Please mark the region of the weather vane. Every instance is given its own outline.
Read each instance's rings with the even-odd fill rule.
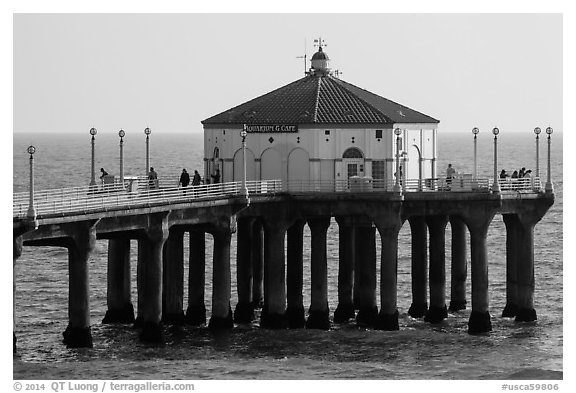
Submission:
[[[328,45],[324,43],[326,42],[320,37],[319,39],[315,39],[314,42],[314,46],[317,47],[321,48],[326,46]]]

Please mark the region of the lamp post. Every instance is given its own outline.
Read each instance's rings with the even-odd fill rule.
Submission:
[[[537,126],[534,130],[534,132],[536,135],[536,171],[535,175],[538,179],[540,175],[539,170],[539,134],[541,133],[541,129],[538,127]]]
[[[35,152],[35,147],[31,145],[27,149],[27,151],[30,155],[29,159],[30,167],[29,169],[30,173],[29,201],[29,207],[27,213],[27,217],[31,220],[36,220],[36,212],[34,206],[34,162],[33,155]]]
[[[149,167],[150,169],[149,144],[149,136],[151,133],[151,129],[147,127],[148,128],[145,128],[144,132],[146,136],[146,168],[145,172],[147,176],[148,175]]]
[[[120,182],[122,187],[124,187],[124,175],[123,156],[123,137],[125,136],[125,132],[122,128],[118,133],[118,134],[120,138]]]
[[[497,135],[499,134],[499,130],[496,126],[492,131],[494,135],[494,180],[492,190],[493,193],[500,193],[501,190],[500,187],[498,179],[497,164]]]
[[[95,135],[97,134],[97,130],[95,128],[91,128],[89,132],[90,132],[91,138],[91,177],[90,186],[96,186],[95,173]]]
[[[479,129],[476,127],[475,126],[472,130],[472,132],[474,136],[474,166],[473,179],[476,180],[477,178],[477,134],[479,133]]]
[[[242,186],[240,192],[241,195],[248,196],[248,189],[246,183],[246,146],[247,128],[245,124],[244,125],[242,131],[241,130],[240,135],[242,138],[242,151],[243,169]]]
[[[547,168],[547,181],[545,187],[546,194],[547,193],[552,193],[553,191],[553,186],[551,180],[551,135],[553,131],[552,127],[547,127],[546,132],[548,135],[548,147]]]
[[[394,130],[394,134],[396,135],[396,175],[395,184],[393,188],[393,192],[401,193],[402,189],[400,183],[400,176],[401,178],[400,171],[400,135],[402,131],[399,127]]]

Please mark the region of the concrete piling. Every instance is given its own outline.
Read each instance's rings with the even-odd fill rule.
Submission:
[[[452,234],[451,245],[451,286],[449,311],[457,311],[466,309],[466,289],[467,267],[466,258],[467,254],[466,245],[466,227],[463,221],[458,216],[450,216],[450,222]]]
[[[142,330],[140,333],[140,339],[145,342],[152,342],[156,343],[164,341],[161,328],[162,314],[163,258],[163,253],[164,245],[169,235],[167,223],[166,214],[157,214],[155,215],[150,215],[150,223],[148,229],[144,231],[142,244],[142,248],[148,256],[145,260],[146,265],[143,272],[142,282],[143,288],[142,319]]]
[[[264,304],[261,316],[260,326],[265,328],[276,329],[287,327],[286,318],[285,259],[285,236],[288,224],[285,220],[275,217],[269,217],[264,223]]]
[[[438,323],[448,317],[445,298],[445,284],[446,280],[445,265],[445,229],[448,222],[448,217],[444,215],[438,216],[429,216],[425,219],[429,229],[429,251],[430,259],[429,276],[430,304],[429,308],[424,318],[425,322]]]
[[[365,222],[357,222],[355,229],[356,233],[355,242],[355,284],[358,288],[356,303],[358,307],[358,312],[356,316],[356,321],[359,326],[374,326],[378,314],[378,310],[376,302],[376,247],[375,228],[370,221]]]
[[[428,270],[427,261],[428,257],[427,246],[427,230],[426,221],[424,216],[413,216],[408,219],[411,230],[411,261],[412,295],[412,302],[407,313],[414,318],[420,318],[425,316],[428,309],[427,295],[428,283]]]
[[[143,324],[143,315],[145,284],[144,279],[146,266],[148,265],[147,260],[149,257],[148,251],[147,240],[143,237],[137,239],[137,300],[137,313],[134,324],[134,328],[141,328]]]
[[[102,323],[132,323],[135,321],[134,314],[134,309],[131,300],[131,282],[130,259],[130,238],[126,237],[119,237],[108,240],[107,290],[107,310]]]
[[[212,308],[212,314],[209,323],[209,328],[213,329],[232,328],[234,325],[232,312],[230,303],[231,293],[230,247],[231,237],[231,229],[223,228],[212,232],[214,238],[213,259],[213,285]]]
[[[401,219],[401,205],[398,203],[391,203],[386,210],[382,209],[377,216],[372,219],[377,228],[381,239],[380,301],[381,307],[376,321],[375,328],[379,330],[389,330],[387,331],[399,330],[397,302],[397,275],[398,253],[398,235],[403,223]]]
[[[205,231],[201,228],[189,229],[189,266],[188,289],[188,305],[185,317],[185,323],[194,326],[206,325],[205,290]]]
[[[306,222],[303,220],[297,220],[287,229],[287,304],[286,315],[289,328],[303,328],[306,322],[303,301],[303,232]]]
[[[506,304],[501,317],[515,317],[518,312],[517,277],[518,262],[519,232],[520,223],[517,214],[504,214],[503,219],[506,229]]]
[[[468,333],[474,334],[492,331],[491,318],[489,311],[488,272],[487,247],[486,242],[487,233],[489,225],[495,213],[489,211],[483,214],[478,212],[474,217],[467,219],[467,224],[470,232],[471,242],[471,247],[472,309],[468,325]]]
[[[264,230],[261,220],[255,219],[252,226],[251,249],[251,259],[253,280],[252,287],[252,301],[255,309],[261,309],[263,306],[263,288],[264,266]]]
[[[336,217],[339,229],[339,257],[338,280],[338,305],[334,313],[334,323],[340,323],[345,322],[352,318],[355,318],[355,310],[353,300],[354,272],[355,256],[355,249],[353,245],[355,244],[355,234],[352,217]]]
[[[185,316],[183,310],[183,302],[184,290],[183,286],[184,278],[184,229],[174,227],[169,230],[169,236],[165,243],[163,253],[163,267],[162,322],[169,325],[183,325],[185,321]]]
[[[309,314],[306,324],[306,328],[311,329],[323,329],[327,330],[330,328],[328,298],[327,269],[327,231],[330,224],[330,217],[320,217],[308,219],[308,224],[311,231],[311,302]]]
[[[68,309],[69,323],[63,334],[64,338],[64,342],[68,348],[93,347],[90,323],[88,261],[95,245],[96,239],[95,222],[78,223],[75,233],[64,240],[68,251],[69,283],[69,305]]]
[[[15,307],[16,301],[15,303],[16,295],[16,263],[17,259],[21,257],[22,251],[23,239],[21,234],[14,234],[13,237],[13,300],[14,298],[13,305],[13,353],[17,353],[17,339],[15,335],[16,321],[16,311]]]
[[[251,255],[252,219],[240,219],[238,222],[236,249],[237,247],[237,256],[236,260],[237,268],[237,283],[238,301],[234,313],[234,322],[239,323],[250,323],[254,318],[254,305],[252,300],[253,290],[253,276]]]
[[[517,266],[517,309],[515,321],[520,322],[530,322],[538,320],[533,301],[535,285],[534,272],[534,230],[535,222],[530,220],[531,217],[522,220],[522,216],[519,221],[520,225],[517,232],[518,237],[517,242],[518,257],[521,262]]]

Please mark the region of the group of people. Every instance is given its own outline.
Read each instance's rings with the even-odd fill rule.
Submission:
[[[201,176],[197,170],[195,170],[192,179],[185,168],[184,168],[180,176],[178,186],[187,187],[190,185],[191,179],[192,181],[192,186],[199,186],[202,182]],[[158,175],[154,168],[155,167],[150,167],[147,178],[148,182],[149,189],[158,189],[159,187]],[[215,174],[211,176],[213,179],[213,183],[219,183],[220,177],[219,170],[217,169]],[[100,178],[103,182],[106,177],[110,175],[108,173],[104,168],[100,168],[101,175]]]
[[[190,183],[190,176],[185,168],[184,168],[181,173],[178,185],[182,185],[182,187],[187,187]],[[192,178],[192,186],[196,186],[201,184],[202,180],[200,175],[196,169]]]
[[[531,170],[527,170],[525,169],[527,168],[523,167],[519,170],[515,170],[512,174],[511,176],[507,173],[505,169],[502,169],[500,176],[499,174],[500,179],[505,179],[509,177],[513,179],[530,178],[532,177],[532,172]]]

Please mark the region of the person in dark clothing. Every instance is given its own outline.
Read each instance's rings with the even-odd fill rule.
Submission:
[[[105,168],[100,168],[101,173],[102,173],[100,177],[100,179],[102,179],[106,176],[108,176],[108,172],[103,169]]]
[[[216,169],[215,174],[211,175],[211,176],[213,180],[213,184],[220,183],[220,170],[218,169]]]
[[[192,183],[193,186],[196,186],[201,184],[201,178],[197,170],[195,170],[194,173]]]
[[[502,179],[506,179],[508,176],[509,178],[509,176],[503,168],[499,176],[501,180]]]
[[[201,184],[201,177],[197,170],[195,170],[194,173],[192,180],[192,184],[194,191],[193,189],[193,194],[195,197],[199,195],[199,190],[195,189]]]
[[[190,177],[185,168],[182,171],[179,182],[183,187],[187,187],[190,182]]]
[[[524,167],[522,167],[519,172],[518,174],[518,178],[523,178],[525,174],[526,168]]]
[[[185,168],[182,171],[179,181],[179,185],[181,184],[183,188],[186,188],[190,182],[190,177]],[[186,191],[184,189],[183,194],[186,195]]]
[[[516,179],[514,178],[519,178],[519,176],[518,171],[515,170],[512,175],[511,178]]]
[[[150,171],[148,175],[149,183],[149,187],[153,189],[156,188],[158,188],[158,177],[157,173],[152,166],[151,168],[150,166]]]

